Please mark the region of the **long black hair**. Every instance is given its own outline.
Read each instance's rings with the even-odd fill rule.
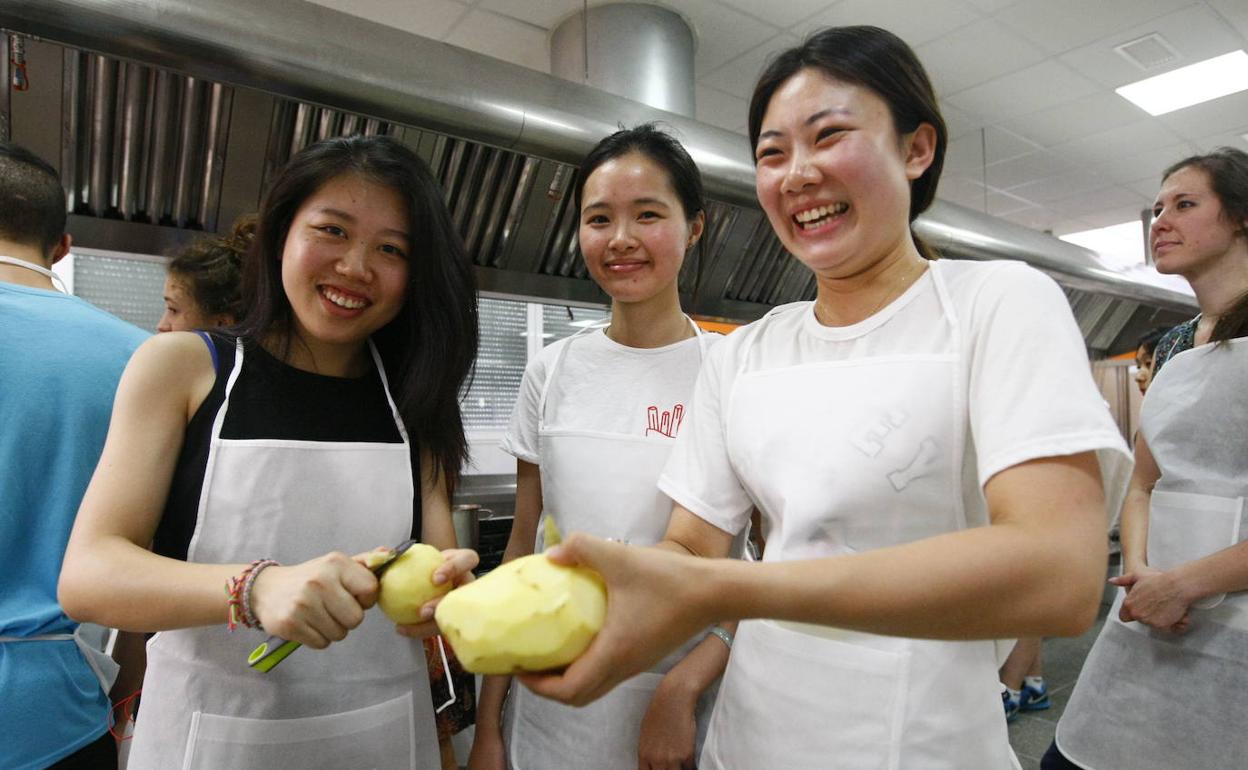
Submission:
[[[868,88],[888,105],[896,133],[903,135],[913,132],[923,123],[931,124],[937,135],[932,162],[920,177],[910,182],[910,223],[934,201],[948,141],[948,132],[931,82],[915,53],[902,39],[882,28],[864,25],[826,28],[814,33],[798,46],[784,51],[769,63],[758,80],[749,105],[748,134],[752,151],[757,149],[763,119],[775,93],[785,82],[804,69],[816,70],[836,80]],[[912,236],[921,254],[931,260],[936,254],[916,236]]]
[[[446,208],[442,191],[424,162],[402,143],[385,136],[355,136],[325,140],[307,147],[292,158],[273,181],[260,207],[256,234],[243,271],[244,316],[238,330],[249,339],[262,340],[277,332],[286,349],[277,351],[283,357],[289,352],[292,310],[282,285],[280,259],[291,223],[303,203],[330,180],[352,173],[395,191],[406,204],[411,250],[404,304],[395,318],[372,335],[384,363],[393,398],[410,436],[433,460],[429,478],[445,477],[449,492],[453,491],[469,452],[459,406],[459,391],[475,360],[478,338],[477,308],[474,275],[471,262]]]
[[[709,227],[702,177],[696,164],[680,142],[652,121],[612,133],[603,139],[588,153],[578,170],[574,187],[574,202],[578,216],[581,209],[585,184],[595,170],[610,160],[633,153],[639,153],[660,167],[666,174],[683,210],[686,222],[692,223],[700,212],[704,218],[702,235],[695,246],[697,260],[694,291],[695,302],[703,271],[702,244]]]
[[[1178,171],[1190,167],[1198,168],[1207,175],[1211,188],[1219,201],[1223,218],[1234,228],[1236,237],[1242,241],[1248,241],[1248,195],[1248,153],[1233,147],[1221,147],[1207,154],[1190,156],[1173,164],[1163,172],[1162,181]],[[1218,319],[1211,334],[1210,342],[1224,341],[1248,335],[1248,293],[1244,293]]]

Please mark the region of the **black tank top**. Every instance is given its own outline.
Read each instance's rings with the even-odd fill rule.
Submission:
[[[223,439],[276,439],[309,441],[402,443],[380,376],[374,365],[362,378],[338,378],[302,371],[279,361],[255,342],[245,339],[244,365],[231,393],[230,404],[222,428]],[[226,383],[234,367],[236,336],[201,333],[213,353],[216,375],[213,388],[188,423],[162,517],[154,538],[153,552],[184,561],[195,528],[214,421],[225,397]],[[419,457],[416,438],[409,430],[414,493],[412,508],[412,538],[421,537],[421,507]]]

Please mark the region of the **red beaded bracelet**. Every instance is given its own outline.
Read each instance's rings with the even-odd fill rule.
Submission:
[[[228,580],[225,586],[227,597],[227,627],[231,632],[240,624],[248,628],[253,628],[263,631],[263,627],[255,615],[251,605],[251,595],[254,583],[260,572],[271,566],[279,566],[277,561],[270,559],[258,559],[247,566],[240,575]]]

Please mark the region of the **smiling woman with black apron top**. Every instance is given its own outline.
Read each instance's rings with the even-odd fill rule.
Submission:
[[[362,563],[365,552],[414,537],[448,550],[434,580],[463,582],[477,561],[474,552],[455,549],[447,499],[467,447],[455,397],[476,352],[475,300],[470,269],[431,175],[409,149],[388,138],[356,137],[325,141],[304,150],[277,176],[261,208],[259,229],[245,268],[246,317],[238,328],[210,336],[179,332],[156,336],[134,355],[120,386],[107,444],[72,535],[59,590],[68,613],[131,631],[159,631],[148,644],[148,668],[129,766],[136,770],[195,768],[345,767],[437,768],[439,759],[423,648],[376,613],[364,613],[376,601],[377,579]],[[247,667],[248,655],[263,636],[228,631],[237,621],[312,648],[267,674]],[[406,634],[429,633],[431,624],[403,628]]]

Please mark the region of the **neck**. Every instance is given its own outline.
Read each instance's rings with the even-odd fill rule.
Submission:
[[[613,302],[611,322],[605,333],[614,341],[625,346],[644,349],[662,347],[692,337],[694,333],[680,308],[677,290],[674,282],[669,291],[665,291],[648,300],[633,303]]]
[[[842,277],[827,277],[817,274],[817,296],[815,302],[816,319],[825,326],[849,326],[867,319],[888,303],[900,296],[927,268],[927,261],[918,252],[911,239],[907,238],[901,247],[858,273]]]
[[[1248,244],[1241,238],[1236,247],[1199,275],[1185,276],[1192,287],[1203,317],[1213,322],[1230,308],[1248,289]]]
[[[50,278],[33,270],[9,264],[0,264],[0,282],[5,282],[41,289],[56,290]],[[50,268],[46,256],[36,247],[0,239],[0,255],[11,257],[31,264],[38,267]]]
[[[362,344],[338,345],[325,344],[308,338],[306,334],[296,331],[289,336],[289,344],[284,356],[279,356],[283,335],[274,333],[265,344],[267,350],[294,368],[331,377],[362,377],[368,370],[370,357],[366,342]]]

